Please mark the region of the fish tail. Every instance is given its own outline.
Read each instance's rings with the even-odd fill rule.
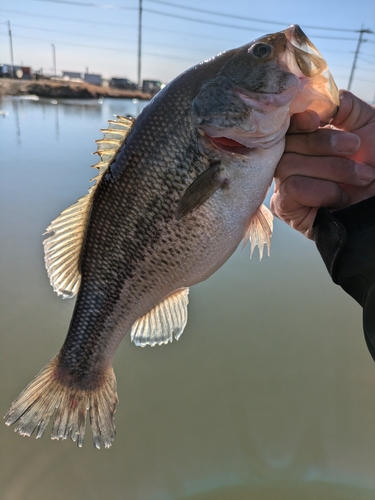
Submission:
[[[84,389],[66,382],[59,376],[58,357],[56,356],[47,364],[12,404],[4,418],[6,425],[16,424],[15,431],[24,436],[30,436],[36,431],[36,438],[41,438],[50,420],[54,416],[51,435],[51,439],[63,440],[69,437],[82,448],[85,432],[87,411],[89,412],[90,422],[93,434],[93,443],[96,448],[100,448],[102,442],[107,449],[111,446],[115,436],[114,412],[118,401],[115,375],[112,367],[108,368],[106,373],[101,377],[97,388]]]

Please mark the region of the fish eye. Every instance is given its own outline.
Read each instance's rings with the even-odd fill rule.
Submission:
[[[264,59],[270,56],[272,52],[272,47],[269,45],[265,43],[256,43],[249,48],[249,52],[255,57],[259,59]]]

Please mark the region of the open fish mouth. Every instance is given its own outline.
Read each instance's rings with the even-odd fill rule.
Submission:
[[[320,52],[303,31],[299,25],[292,25],[283,32],[287,40],[287,50],[282,53],[279,59],[280,62],[285,63],[289,70],[301,80],[301,88],[306,92],[306,87],[308,87],[311,94],[311,102],[308,107],[308,109],[315,111],[319,114],[322,124],[329,123],[337,112],[339,104],[339,95],[337,87],[330,72],[326,61]],[[299,111],[297,105],[297,109],[291,109],[295,112]]]
[[[214,147],[224,152],[235,154],[243,156],[250,156],[254,148],[249,147],[236,140],[223,136],[214,137],[207,134],[205,134],[206,137],[211,143]]]
[[[211,135],[206,132],[203,133],[203,143],[211,149],[215,149],[225,153],[228,153],[240,156],[246,156],[250,157],[256,148],[268,149],[273,147],[283,139],[286,130],[283,130],[282,133],[279,132],[268,137],[261,135],[257,137],[252,137],[248,138],[244,133],[240,135],[234,134],[230,137],[231,134],[225,135]]]
[[[302,30],[299,25],[292,25],[284,31],[284,33],[289,43],[293,45],[294,49],[294,56],[299,68],[305,77],[312,77],[322,72],[326,71],[330,74],[327,67],[327,63],[321,53]]]

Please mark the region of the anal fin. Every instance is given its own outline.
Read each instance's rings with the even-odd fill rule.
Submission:
[[[244,235],[243,248],[250,239],[250,257],[251,257],[256,246],[258,246],[260,258],[261,261],[263,254],[264,246],[266,243],[268,256],[270,255],[271,238],[273,229],[273,216],[269,209],[263,204],[262,204],[250,220]]]
[[[177,341],[183,332],[187,322],[187,309],[189,288],[182,288],[171,293],[148,312],[136,320],[131,329],[131,340],[138,346],[144,347],[147,345],[153,346],[166,344],[173,341],[174,337]]]

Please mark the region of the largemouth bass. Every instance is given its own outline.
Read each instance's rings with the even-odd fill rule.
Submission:
[[[52,439],[71,439],[82,447],[88,411],[95,447],[110,447],[115,437],[114,411],[118,400],[112,362],[116,349],[128,330],[133,341],[140,346],[165,344],[180,337],[186,324],[189,287],[207,278],[225,263],[242,240],[251,239],[251,252],[258,244],[261,256],[265,243],[269,246],[272,229],[272,216],[263,203],[283,150],[291,114],[311,109],[318,113],[323,123],[327,123],[338,108],[338,92],[323,57],[298,26],[292,26],[281,32],[267,35],[239,48],[225,52],[188,70],[175,79],[154,98],[135,121],[120,117],[110,122],[102,140],[98,141],[99,173],[88,194],[63,212],[46,230],[50,234],[44,242],[46,267],[54,290],[64,297],[78,296],[67,336],[61,349],[12,404],[6,416],[6,425],[17,423],[15,430],[22,435],[41,437],[53,415]]]

